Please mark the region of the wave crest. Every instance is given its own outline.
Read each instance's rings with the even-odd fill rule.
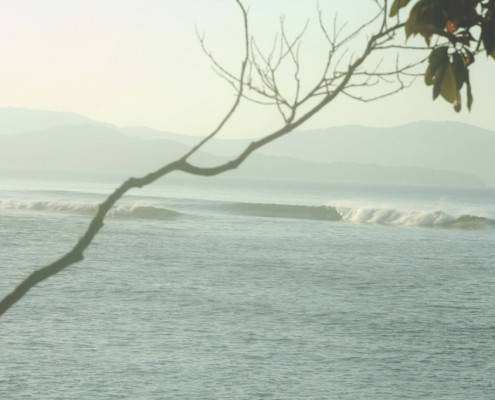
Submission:
[[[43,212],[54,212],[85,215],[95,215],[98,209],[99,203],[93,202],[79,202],[57,201],[31,200],[0,200],[0,209],[25,210],[29,210]],[[121,205],[115,206],[109,211],[108,216],[115,217],[150,219],[170,219],[181,215],[179,212],[164,208],[149,205],[137,202],[131,205]]]
[[[425,211],[398,211],[394,209],[366,208],[336,208],[343,220],[358,223],[381,224],[388,225],[411,226],[451,227],[463,229],[478,229],[490,226],[495,226],[495,221],[488,218],[469,215],[453,216],[441,210]]]
[[[160,207],[156,207],[149,205],[145,205],[135,204],[131,206],[117,206],[111,209],[108,216],[127,217],[145,219],[169,219],[177,217],[182,214],[179,212],[165,208]]]
[[[233,203],[226,206],[225,211],[240,215],[274,218],[280,218],[303,219],[333,221],[344,221],[365,224],[374,224],[404,226],[443,227],[450,227],[462,229],[479,229],[495,225],[495,220],[483,217],[468,215],[454,216],[441,210],[423,211],[401,211],[390,208],[376,208],[360,207],[356,208],[336,207],[329,205],[314,206],[258,203]]]
[[[256,217],[299,219],[329,221],[342,221],[361,224],[378,224],[383,225],[406,226],[441,227],[461,229],[481,229],[495,226],[495,220],[484,217],[464,214],[459,216],[454,216],[442,210],[424,211],[401,211],[391,208],[349,207],[337,207],[330,205],[323,205],[315,206],[261,203],[215,203],[212,208],[217,212]],[[37,200],[10,200],[0,200],[0,209],[29,210],[40,212],[54,212],[94,216],[100,203],[94,202],[80,202]],[[172,219],[181,215],[182,213],[166,208],[140,202],[136,202],[130,205],[116,205],[109,211],[108,216],[113,217],[164,220]],[[213,205],[202,204],[202,209],[207,209]]]
[[[366,208],[336,208],[344,220],[352,222],[363,223],[395,225],[427,226],[436,225],[446,225],[454,222],[456,218],[440,210],[420,212],[414,211],[402,212],[394,209]]]
[[[309,219],[314,220],[324,220],[337,221],[342,219],[341,215],[337,212],[336,208],[325,206],[326,205],[318,206],[290,205],[280,204],[249,203],[236,203],[228,205],[228,211],[237,214],[251,216],[255,216],[275,218]]]

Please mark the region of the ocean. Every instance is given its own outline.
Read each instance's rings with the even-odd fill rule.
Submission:
[[[236,179],[232,177],[194,178],[174,173],[146,189],[132,191],[111,211],[101,232],[85,254],[85,260],[35,287],[0,319],[0,399],[7,399],[365,399],[495,399],[495,188],[353,185],[288,180],[282,181]],[[73,174],[24,174],[0,173],[0,296],[4,296],[31,271],[49,263],[67,252],[84,232],[99,202],[119,184],[122,177]]]

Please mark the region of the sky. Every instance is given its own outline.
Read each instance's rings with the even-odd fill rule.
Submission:
[[[234,0],[1,0],[0,46],[3,55],[0,65],[0,107],[15,107],[74,112],[119,126],[142,126],[184,134],[204,135],[210,132],[227,112],[235,97],[232,88],[212,71],[211,63],[202,50],[196,32],[204,35],[206,46],[225,67],[234,72],[239,71],[243,53],[242,17]],[[339,98],[300,128],[305,130],[345,125],[394,126],[421,120],[460,121],[495,131],[492,97],[495,88],[495,62],[481,53],[470,72],[475,99],[472,111],[454,112],[451,105],[440,99],[433,102],[431,88],[424,85],[422,79],[417,79],[413,86],[393,96],[371,103],[362,103],[346,98]],[[308,23],[308,28],[301,45],[301,77],[307,85],[319,77],[328,47],[318,26],[318,2],[310,0],[243,0],[249,8],[249,28],[261,49],[267,51],[280,27],[280,16],[285,16],[286,35],[293,37]],[[233,121],[226,126],[223,137],[259,137],[282,125],[281,117],[273,107],[243,103]],[[319,2],[326,26],[331,26],[337,13],[337,23],[345,23],[344,33],[368,19],[375,11],[373,0],[335,0]],[[281,85],[290,89],[292,73],[287,69],[287,78],[280,77]],[[395,64],[395,55],[383,56],[382,66]],[[346,54],[353,54],[361,49],[359,39]]]

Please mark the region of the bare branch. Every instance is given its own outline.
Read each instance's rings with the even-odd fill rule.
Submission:
[[[386,17],[387,1],[383,3],[378,14],[343,39],[339,40],[342,29],[335,26],[333,35],[329,35],[323,25],[320,12],[320,25],[327,40],[330,45],[323,74],[305,96],[299,100],[301,88],[300,79],[299,45],[306,28],[292,41],[287,40],[282,21],[279,55],[275,58],[276,48],[275,44],[266,58],[253,41],[249,39],[247,12],[240,0],[235,0],[243,15],[245,56],[241,64],[239,76],[234,75],[221,66],[206,49],[204,38],[198,35],[203,50],[210,59],[215,71],[232,85],[237,94],[234,103],[215,129],[182,157],[140,178],[130,178],[119,186],[98,208],[85,233],[71,250],[58,260],[33,272],[0,302],[0,315],[4,314],[9,308],[23,297],[33,286],[58,273],[73,264],[83,260],[83,253],[103,226],[104,218],[117,201],[131,189],[144,187],[173,171],[182,171],[190,174],[204,176],[213,176],[238,167],[249,155],[258,149],[296,129],[319,112],[341,94],[362,101],[372,101],[348,92],[355,87],[364,88],[376,84],[377,80],[385,80],[392,72],[373,70],[369,72],[359,70],[374,51],[383,49],[383,44],[391,39],[396,31],[405,25],[398,21],[393,27],[388,27]],[[210,168],[204,168],[193,165],[188,161],[189,157],[220,132],[236,111],[243,97],[252,100],[246,89],[265,100],[261,103],[275,105],[284,118],[284,126],[258,140],[254,141],[232,160]],[[379,20],[382,15],[383,19],[376,33],[369,38],[359,56],[351,58],[345,71],[340,72],[336,70],[329,76],[334,58],[343,45],[353,39],[367,27]],[[296,96],[292,105],[283,97],[277,82],[277,72],[285,60],[290,60],[295,67],[294,79]],[[401,78],[411,67],[407,66],[400,68],[397,60],[394,72],[399,86],[392,91],[372,98],[377,99],[393,94],[407,86]],[[299,107],[314,99],[312,106],[303,111]],[[344,49],[335,67],[344,62],[344,57],[347,53]],[[351,82],[352,78],[357,78],[357,82]]]
[[[247,64],[249,59],[249,34],[248,25],[247,12],[240,0],[236,0],[242,13],[243,19],[244,33],[245,53],[245,57],[242,63],[241,68],[240,77],[239,79],[240,83],[237,96],[234,103],[229,111],[222,120],[215,130],[214,130],[206,137],[199,143],[191,149],[188,153],[183,156],[184,161],[193,154],[200,148],[217,134],[224,126],[234,113],[238,106],[241,100],[243,93],[244,80],[246,69]]]

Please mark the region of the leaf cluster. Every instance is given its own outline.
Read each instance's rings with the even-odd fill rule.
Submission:
[[[469,67],[475,60],[475,54],[484,49],[487,55],[495,59],[495,0],[417,0],[412,7],[405,25],[406,38],[416,35],[422,36],[428,46],[433,48],[428,59],[428,65],[424,76],[426,84],[433,86],[433,98],[435,99],[440,95],[447,101],[453,104],[455,111],[461,111],[461,99],[460,90],[465,84],[467,96],[467,106],[470,111],[473,100],[469,75]],[[398,15],[401,9],[409,5],[412,0],[394,0],[389,13],[390,18]],[[432,39],[437,39],[436,44],[432,46]],[[441,46],[437,44],[443,42]]]

